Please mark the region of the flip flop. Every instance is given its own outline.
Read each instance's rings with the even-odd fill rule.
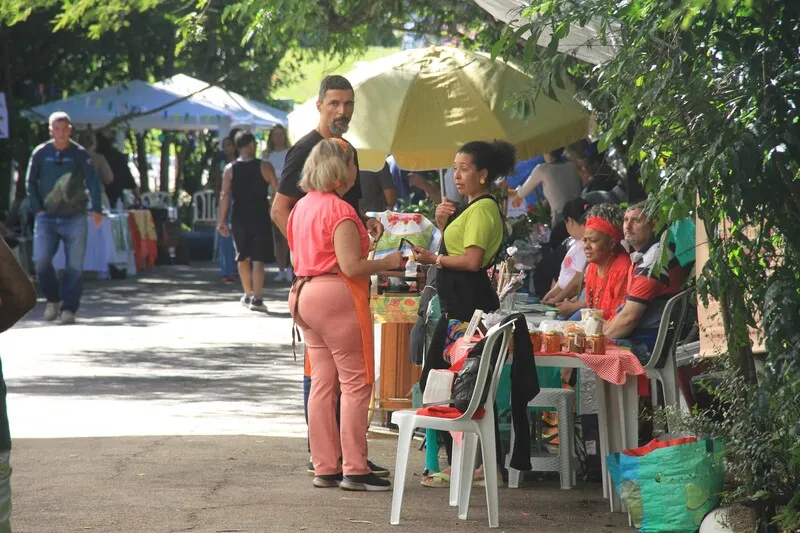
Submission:
[[[421,481],[421,485],[426,487],[433,488],[449,488],[450,484],[450,475],[442,472],[438,472],[426,477],[423,477]]]

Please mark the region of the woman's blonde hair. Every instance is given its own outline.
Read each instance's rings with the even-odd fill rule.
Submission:
[[[313,148],[304,165],[302,176],[298,186],[305,192],[313,191],[324,192],[329,192],[337,188],[347,181],[349,170],[349,164],[353,156],[353,148],[345,141],[339,138],[323,139]]]

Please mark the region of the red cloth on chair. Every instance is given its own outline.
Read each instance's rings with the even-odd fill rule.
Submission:
[[[443,418],[454,419],[460,417],[463,413],[454,407],[446,406],[430,406],[417,410],[417,415],[429,416]],[[485,413],[485,408],[479,408],[474,414],[472,418],[474,420],[482,419]]]

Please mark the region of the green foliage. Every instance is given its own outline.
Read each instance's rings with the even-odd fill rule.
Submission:
[[[324,76],[331,74],[344,74],[353,69],[357,63],[373,61],[399,51],[399,47],[384,47],[370,46],[361,53],[353,53],[344,58],[335,58],[331,59],[326,57],[310,58],[300,63],[296,57],[301,53],[294,51],[289,51],[283,60],[277,74],[280,87],[273,94],[274,98],[288,99],[298,103],[302,103],[318,94],[319,82]]]
[[[405,213],[419,213],[424,215],[429,220],[435,224],[435,214],[436,204],[428,198],[425,199],[415,202],[409,199],[400,199],[398,202],[398,211]]]
[[[800,118],[797,107],[800,96],[800,72],[797,68],[797,36],[800,29],[800,3],[777,0],[635,0],[627,3],[608,0],[538,0],[523,11],[520,29],[506,32],[494,51],[504,55],[520,32],[529,31],[534,39],[555,27],[548,47],[528,50],[526,66],[536,80],[520,100],[541,92],[548,93],[568,75],[576,75],[582,98],[590,105],[597,119],[601,148],[613,144],[630,167],[639,167],[642,181],[650,195],[648,210],[664,227],[671,221],[697,213],[709,236],[710,257],[697,283],[702,299],[714,298],[720,302],[728,343],[724,386],[717,392],[729,407],[724,428],[728,438],[728,458],[740,489],[731,496],[745,498],[756,508],[762,531],[777,513],[787,531],[798,527],[796,487],[800,486],[800,442],[794,430],[800,415],[800,373],[798,369],[799,268],[800,250]],[[617,57],[594,67],[568,64],[562,39],[591,21],[599,31],[586,45],[614,45]],[[756,327],[761,317],[768,351],[766,368],[756,377],[747,327]]]

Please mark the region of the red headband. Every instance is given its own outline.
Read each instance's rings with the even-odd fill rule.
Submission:
[[[591,216],[586,220],[585,229],[593,229],[602,232],[619,242],[623,239],[623,234],[620,228],[601,218],[596,216]]]

